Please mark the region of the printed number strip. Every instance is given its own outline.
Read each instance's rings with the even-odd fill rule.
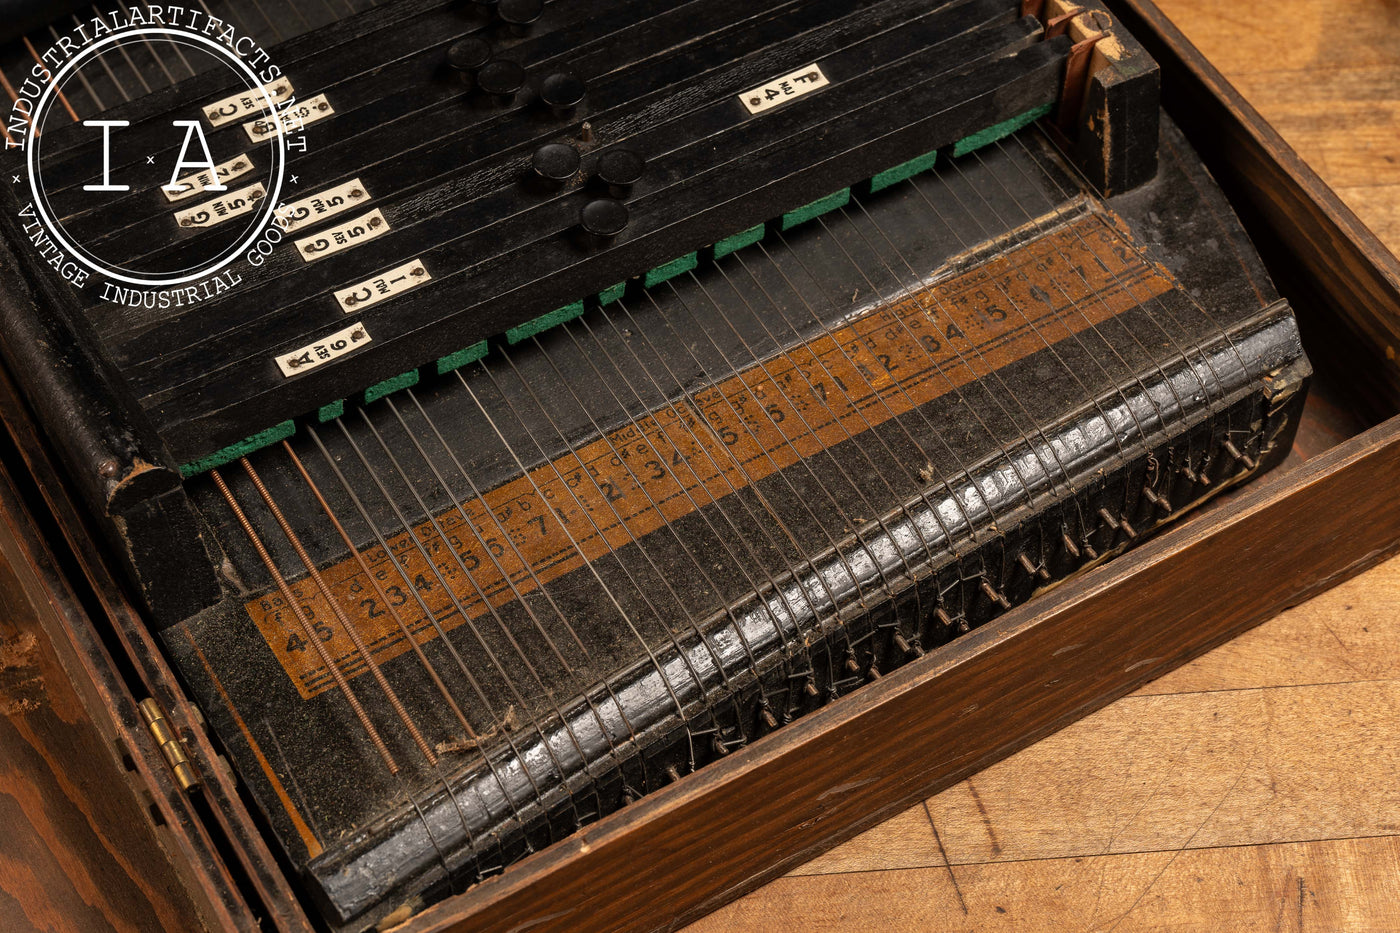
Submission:
[[[1143,261],[1110,221],[1094,214],[1066,224],[973,270],[935,283],[919,295],[886,304],[833,331],[695,394],[653,412],[462,505],[472,527],[453,506],[429,521],[389,538],[392,560],[377,546],[364,552],[366,562],[420,644],[438,636],[410,593],[413,587],[446,632],[466,623],[457,604],[473,619],[489,611],[476,586],[494,606],[505,604],[705,505],[974,380],[1128,310],[1174,287],[1169,271]],[[406,639],[352,556],[321,571],[332,593],[380,664],[409,650]],[[299,642],[299,630],[280,594],[250,600],[245,608],[298,690],[308,698],[335,684],[315,653]],[[352,678],[366,669],[343,630],[325,637],[338,666]],[[313,619],[334,617],[317,588],[302,579],[291,590]],[[615,509],[621,520],[597,530],[587,515],[611,515]],[[1005,310],[1002,287],[1032,320]],[[1037,286],[1048,271],[1060,284],[1053,295]],[[982,372],[962,364],[971,353]]]

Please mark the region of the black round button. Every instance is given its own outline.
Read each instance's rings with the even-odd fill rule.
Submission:
[[[596,171],[597,178],[611,188],[626,190],[640,178],[645,168],[646,162],[641,155],[630,149],[620,148],[607,151],[598,157]]]
[[[483,66],[477,73],[477,85],[486,93],[501,98],[510,98],[520,90],[524,81],[524,70],[518,63],[507,60],[494,60]]]
[[[490,61],[492,53],[488,43],[477,36],[468,36],[452,44],[447,50],[447,59],[449,66],[466,77],[474,73]]]
[[[578,106],[586,95],[586,85],[581,79],[569,72],[556,72],[547,76],[542,83],[540,93],[541,100],[552,109],[559,112],[566,112]]]
[[[609,198],[601,198],[588,202],[581,211],[581,225],[586,232],[600,238],[613,238],[624,230],[629,220],[629,212],[622,202]]]
[[[543,180],[556,184],[561,184],[574,176],[578,171],[580,164],[580,155],[573,146],[563,143],[550,143],[541,146],[534,152],[531,163],[534,173]]]
[[[516,32],[526,31],[540,19],[543,11],[543,0],[499,0],[497,7],[497,16]]]

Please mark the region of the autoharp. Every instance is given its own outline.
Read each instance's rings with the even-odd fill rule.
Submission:
[[[1211,178],[1159,106],[1157,66],[1096,4],[1002,0],[789,0],[760,7],[734,0],[456,3],[401,0],[343,17],[328,7],[218,10],[230,34],[271,34],[278,73],[249,86],[123,8],[71,18],[99,38],[94,16],[118,39],[80,68],[27,44],[10,49],[15,101],[6,136],[39,160],[44,190],[4,186],[4,358],[303,894],[327,929],[359,930],[399,920],[776,731],[1139,541],[1212,494],[1267,469],[1286,454],[1310,374],[1293,318]],[[196,285],[156,286],[224,251],[235,259]],[[68,271],[63,243],[119,277]],[[203,139],[208,165],[179,175]]]

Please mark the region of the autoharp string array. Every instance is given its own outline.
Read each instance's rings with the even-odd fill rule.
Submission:
[[[97,507],[167,650],[323,922],[350,933],[472,884],[905,665],[1131,545],[1203,499],[1277,461],[1286,449],[1308,374],[1293,321],[1216,187],[1157,104],[1155,66],[1096,6],[994,0],[793,0],[755,11],[736,1],[452,4],[399,0],[355,17],[363,2],[256,3],[217,13],[276,48],[298,100],[326,102],[295,165],[308,193],[359,192],[348,212],[297,220],[264,265],[243,271],[243,289],[190,308],[104,307],[35,286],[113,376],[109,402],[133,436],[153,439],[127,465],[154,463],[167,482],[146,499],[98,487]],[[125,46],[65,91],[70,123],[103,111],[132,116],[131,140],[150,138],[178,95],[208,107],[228,90],[160,41]],[[134,261],[177,262],[221,233],[180,227],[166,199],[139,189],[62,215]],[[304,371],[291,363],[323,335],[354,327],[374,340]],[[319,257],[306,248],[377,215],[375,240]],[[49,123],[47,151],[81,169],[81,137]],[[16,370],[15,317],[0,294],[0,342]],[[767,111],[791,72],[822,84]],[[522,79],[510,94],[482,77],[486,59]],[[420,280],[361,297],[362,288],[411,267]],[[588,217],[599,203],[627,222],[607,236]],[[624,183],[604,162],[621,152],[639,172]],[[0,54],[0,74],[24,74],[12,47]],[[35,406],[59,422],[74,406],[44,402]],[[210,138],[256,137],[256,121]],[[261,167],[260,149],[225,155]],[[398,149],[366,144],[392,132]]]
[[[444,877],[471,881],[841,695],[1002,610],[1045,582],[1120,546],[1225,475],[1208,438],[1236,436],[1225,387],[1249,370],[1229,334],[1090,201],[1036,136],[1017,135],[875,196],[863,194],[802,230],[782,232],[653,289],[642,289],[425,386],[404,389],[246,459],[214,481],[278,583],[259,629],[303,694],[344,705],[332,718],[376,748],[395,798],[415,816]],[[1112,497],[1086,504],[1077,477],[1084,457],[1037,414],[1026,380],[1009,375],[1007,341],[1022,355],[1043,354],[1066,375],[1109,457],[1127,465],[1135,445],[1167,444],[1173,455]],[[489,828],[554,806],[566,814],[511,846]],[[852,633],[846,619],[888,592],[909,596],[882,626]],[[655,701],[640,719],[612,656],[645,667]],[[683,737],[672,758],[635,756],[656,722],[673,719]],[[1031,507],[1060,513],[1034,540],[1008,541],[1008,531]],[[596,597],[584,612],[555,582],[573,570],[591,579]],[[626,776],[615,789],[576,777],[600,756]],[[250,738],[285,751],[307,735],[264,723]],[[942,243],[944,262],[915,254],[924,238]],[[1154,361],[1151,343],[1169,345],[1181,362]],[[1141,329],[1119,321],[1127,307],[1144,310]],[[481,457],[514,479],[494,485]],[[958,416],[940,418],[928,405],[936,397]],[[844,265],[822,278],[815,263]],[[321,541],[320,557],[296,540]],[[461,780],[477,767],[488,783]]]

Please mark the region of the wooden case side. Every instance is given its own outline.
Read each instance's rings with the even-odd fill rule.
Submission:
[[[100,552],[100,538],[89,530],[62,471],[58,469],[8,371],[0,365],[0,419],[35,485],[38,498],[19,499],[7,467],[0,468],[0,513],[7,520],[19,550],[17,556],[36,569],[44,600],[53,606],[51,639],[72,645],[73,665],[67,670],[89,717],[111,731],[131,753],[138,770],[135,779],[146,788],[166,825],[163,834],[173,849],[172,860],[186,889],[210,908],[205,918],[213,928],[233,930],[258,927],[257,921],[233,872],[244,878],[279,931],[310,933],[311,928],[284,875],[238,793],[232,770],[212,746],[197,709],[186,697],[152,635]],[[193,763],[215,825],[209,825],[190,797],[179,786],[142,720],[134,690],[155,699]],[[54,561],[51,550],[66,547],[75,558],[83,580]],[[31,516],[33,510],[43,510],[54,520],[48,543]],[[98,605],[85,607],[74,588],[85,586]],[[119,669],[126,666],[140,682],[130,684]],[[108,626],[109,642],[97,630],[98,625]],[[237,858],[232,872],[225,853]],[[120,652],[120,663],[114,663],[110,650]],[[17,557],[5,552],[1,557],[13,562]],[[227,847],[215,841],[217,832]]]

